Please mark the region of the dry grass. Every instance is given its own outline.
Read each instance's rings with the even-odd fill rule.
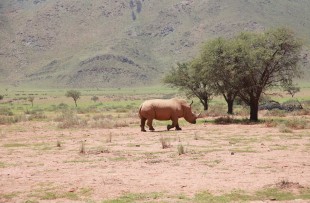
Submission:
[[[182,143],[180,144],[179,144],[177,148],[179,156],[180,155],[185,154],[186,153],[185,148]]]
[[[310,127],[309,122],[309,121],[302,117],[303,118],[295,118],[286,120],[284,123],[285,126],[292,129],[306,129]]]
[[[171,146],[170,139],[169,138],[165,138],[161,137],[160,140],[160,144],[161,142],[162,149],[170,148]]]
[[[265,121],[265,126],[268,127],[274,127],[278,126],[278,122],[273,120],[269,120]]]
[[[215,123],[218,124],[229,124],[234,123],[234,119],[233,118],[229,116],[224,116],[226,117],[220,117],[215,119]]]

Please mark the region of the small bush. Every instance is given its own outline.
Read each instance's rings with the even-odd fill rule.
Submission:
[[[211,105],[213,106],[209,106],[208,112],[208,116],[214,117],[223,116],[227,114],[227,110],[225,105]]]
[[[278,123],[276,121],[272,120],[268,120],[266,121],[265,122],[265,126],[268,127],[274,127],[278,126]]]
[[[275,109],[267,111],[265,115],[268,116],[283,117],[287,116],[286,115],[286,111],[277,109]]]
[[[70,106],[64,103],[60,103],[57,107],[57,108],[62,110],[63,109],[68,109],[69,107]]]
[[[43,110],[39,109],[29,110],[27,108],[25,112],[23,112],[27,115],[31,115],[28,118],[28,120],[34,120],[45,119],[48,117],[44,114]]]
[[[241,108],[239,108],[234,110],[234,114],[240,116],[248,116],[250,112],[249,109],[250,108],[243,107]]]
[[[97,120],[93,119],[89,121],[88,122],[88,126],[92,128],[99,128],[108,129],[120,127],[127,127],[130,125],[125,121],[117,120],[105,118],[101,119],[95,119]]]
[[[282,133],[292,133],[293,131],[287,127],[283,124],[279,126],[279,131]]]
[[[300,109],[302,110],[297,110],[292,112],[291,115],[300,116],[306,115],[310,115],[310,109]]]
[[[113,116],[111,115],[104,115],[101,114],[93,116],[93,120],[97,120],[95,121],[99,120],[108,119],[109,120],[113,119]]]
[[[293,129],[305,129],[309,128],[309,122],[304,118],[295,118],[287,120],[284,123],[285,126],[290,128]]]
[[[28,119],[31,120],[36,120],[45,119],[48,117],[43,113],[45,112],[37,112],[31,115],[30,116]]]
[[[81,143],[80,151],[78,151],[82,154],[85,154],[85,143],[83,140]]]
[[[169,139],[161,137],[160,140],[162,147],[162,149],[170,148],[171,146]]]
[[[88,126],[92,128],[97,128],[110,129],[114,127],[114,122],[109,119],[99,119],[95,120],[92,120],[88,121]]]
[[[76,113],[70,110],[64,110],[61,115],[56,118],[55,121],[57,122],[61,122],[58,125],[59,128],[64,128],[79,127],[83,127],[87,125],[86,121],[81,119],[78,117],[77,117]]]
[[[0,114],[0,124],[11,124],[19,122],[23,122],[28,121],[28,119],[25,115],[21,115],[7,116],[1,116]]]
[[[97,107],[95,106],[90,106],[92,107],[82,108],[77,108],[77,113],[80,114],[95,113],[97,112]]]
[[[111,143],[112,141],[112,133],[110,133],[107,137],[107,138],[106,142]]]
[[[9,116],[13,116],[13,113],[11,109],[6,107],[0,107],[0,115]]]
[[[218,124],[229,124],[234,123],[234,119],[232,117],[228,116],[224,117],[220,117],[215,119],[215,123]]]
[[[92,101],[97,102],[99,99],[100,98],[96,96],[92,96],[91,99]]]
[[[58,139],[56,145],[59,149],[61,147],[61,143]]]
[[[194,135],[194,140],[199,140],[200,138],[196,132]]]
[[[177,148],[178,150],[178,154],[180,155],[185,154],[185,147],[181,144],[179,144]]]

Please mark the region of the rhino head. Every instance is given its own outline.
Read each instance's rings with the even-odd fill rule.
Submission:
[[[186,105],[183,109],[184,109],[184,119],[188,122],[194,124],[196,124],[196,119],[200,118],[201,114],[201,113],[197,115],[192,112],[191,107],[193,103],[193,100],[190,105]]]

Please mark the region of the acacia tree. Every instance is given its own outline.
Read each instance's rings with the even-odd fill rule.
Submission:
[[[218,38],[207,42],[201,51],[201,59],[203,63],[203,72],[207,72],[207,76],[203,79],[208,80],[214,90],[215,94],[222,95],[227,103],[228,110],[227,111],[228,114],[233,114],[233,104],[239,90],[238,88],[234,88],[232,85],[235,81],[235,73],[233,70],[234,64],[232,58],[232,47],[231,41],[222,38]]]
[[[66,92],[66,96],[69,97],[73,98],[73,99],[75,103],[76,108],[77,106],[77,100],[80,98],[81,94],[79,91],[75,90],[69,90]]]
[[[171,87],[175,87],[182,91],[184,91],[189,98],[194,97],[194,96],[198,98],[202,104],[204,108],[204,110],[208,110],[208,101],[212,98],[213,94],[212,90],[207,82],[207,80],[203,80],[205,73],[202,72],[202,65],[201,61],[197,60],[193,60],[192,62],[188,63],[178,63],[176,68],[172,68],[168,74],[164,77],[163,82]]]
[[[250,121],[258,121],[258,109],[260,96],[270,88],[281,87],[284,89],[292,89],[293,85],[293,79],[300,76],[301,69],[298,63],[300,59],[301,44],[292,31],[284,28],[279,28],[277,29],[268,31],[264,33],[242,33],[233,40],[234,46],[234,50],[232,53],[234,64],[233,70],[236,74],[235,81],[230,85],[235,89],[239,89],[238,95],[244,102],[250,106]]]

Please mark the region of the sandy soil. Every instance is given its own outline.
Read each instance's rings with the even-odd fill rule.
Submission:
[[[165,131],[165,126],[154,126],[157,131],[142,133],[138,127],[126,127],[115,129],[57,129],[56,123],[25,122],[9,126],[0,126],[0,202],[70,202],[96,202],[116,198],[129,193],[159,193],[165,197],[164,201],[173,202],[181,195],[191,198],[196,194],[205,191],[215,194],[228,193],[235,190],[241,190],[251,193],[267,187],[274,186],[282,181],[294,183],[300,187],[310,187],[310,130],[295,130],[291,133],[281,133],[278,128],[267,128],[264,124],[248,125],[235,124],[229,125],[218,125],[207,123],[192,125],[182,125],[183,131]],[[165,139],[170,147],[162,149],[161,138]],[[185,154],[179,155],[178,148],[181,144],[185,149]],[[82,146],[84,142],[84,153],[80,153]],[[297,202],[307,202],[301,200]]]

